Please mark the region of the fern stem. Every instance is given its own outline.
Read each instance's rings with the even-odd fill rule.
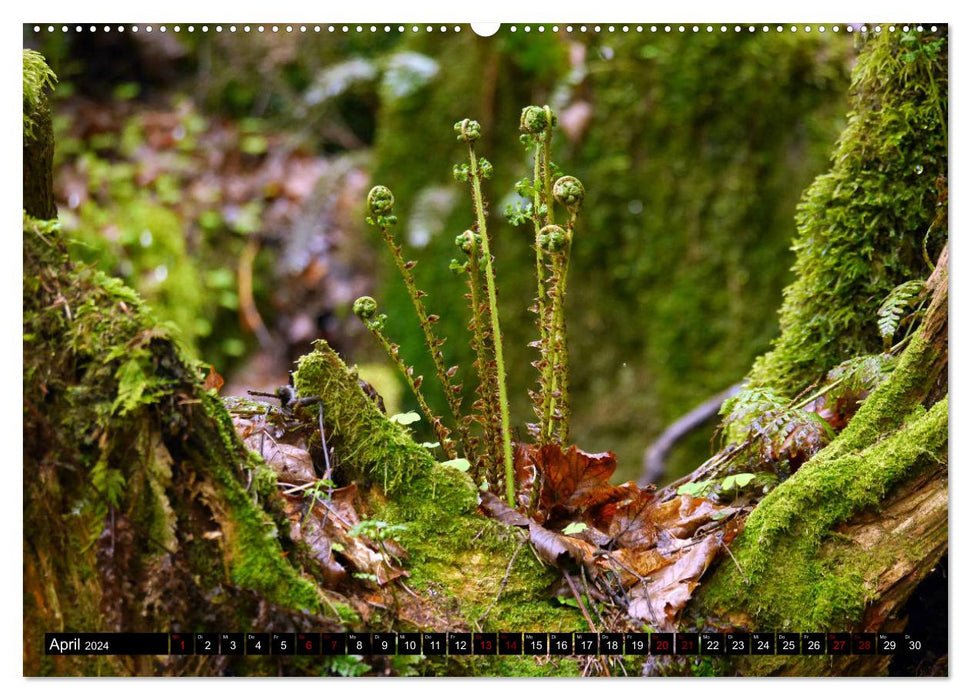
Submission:
[[[547,291],[544,284],[545,274],[544,253],[540,244],[540,231],[543,226],[540,215],[544,197],[545,187],[543,180],[546,169],[543,162],[545,152],[543,144],[537,140],[534,161],[533,198],[533,218],[535,238],[537,287],[537,315],[540,334],[540,358],[538,368],[540,376],[539,403],[535,409],[540,422],[539,429],[540,444],[548,443],[551,438],[552,386],[552,370],[551,327],[547,320],[548,316],[548,308]],[[550,207],[547,198],[547,217]]]
[[[442,343],[433,330],[432,323],[422,300],[424,293],[417,287],[412,270],[413,264],[409,265],[404,259],[401,248],[396,242],[388,226],[380,226],[382,236],[390,251],[410,297],[424,335],[426,345],[433,361],[436,377],[444,392],[449,411],[458,431],[464,452],[470,453],[467,431],[461,421],[461,398],[451,390],[451,383],[447,377],[443,354],[440,349]]]
[[[404,377],[410,389],[418,402],[421,409],[431,424],[442,447],[450,459],[456,459],[458,455],[448,429],[441,420],[430,408],[413,376],[413,368],[406,366],[401,359],[398,347],[392,344],[382,331],[374,326],[368,328],[378,340],[388,355],[393,361]]]
[[[473,346],[476,356],[476,367],[479,381],[484,418],[483,419],[484,439],[487,445],[486,454],[497,466],[501,456],[501,449],[497,449],[499,445],[497,432],[492,418],[496,413],[496,389],[494,381],[494,374],[489,371],[489,363],[486,321],[481,296],[483,284],[479,267],[479,252],[475,249],[470,257],[468,275],[472,315]],[[487,479],[491,482],[493,475],[487,467]]]
[[[560,418],[560,427],[558,431],[558,441],[566,444],[569,440],[570,401],[569,396],[569,355],[566,334],[565,300],[570,257],[575,219],[575,214],[571,213],[566,229],[567,233],[567,244],[557,263],[558,267],[557,282],[553,320],[554,345],[556,362],[553,371],[553,391],[558,393],[557,402]]]
[[[468,141],[471,186],[478,230],[482,238],[482,244],[485,261],[485,272],[496,364],[496,382],[498,386],[503,456],[507,502],[511,507],[515,507],[515,489],[508,401],[505,380],[505,366],[502,345],[502,338],[499,323],[496,287],[488,236],[479,167],[473,143]]]

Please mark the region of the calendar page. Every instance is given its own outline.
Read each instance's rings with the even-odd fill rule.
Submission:
[[[581,677],[948,676],[948,104],[948,25],[934,22],[825,23],[461,23],[341,22],[37,23],[23,24],[23,672],[24,676]]]

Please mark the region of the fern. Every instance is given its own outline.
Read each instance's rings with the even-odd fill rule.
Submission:
[[[744,389],[724,403],[720,412],[725,417],[719,427],[724,442],[742,445],[746,456],[742,460],[763,466],[769,465],[787,475],[806,459],[830,442],[834,435],[830,426],[817,414],[800,408],[772,390],[762,387]]]
[[[885,299],[878,310],[877,315],[877,324],[886,350],[892,345],[892,339],[898,328],[905,309],[912,304],[913,300],[919,296],[925,287],[922,280],[910,280],[895,287]]]
[[[894,369],[896,362],[896,358],[888,354],[858,356],[845,361],[831,370],[826,376],[827,384],[839,382],[842,394],[869,393],[887,378]]]
[[[786,411],[789,401],[773,390],[765,387],[744,388],[726,401],[718,412],[725,417],[719,427],[723,437],[728,443],[738,443],[743,441],[748,435],[754,424],[762,417],[767,414],[777,415]]]

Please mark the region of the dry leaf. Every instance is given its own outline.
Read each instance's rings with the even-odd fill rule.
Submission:
[[[315,481],[317,478],[310,453],[305,449],[275,440],[260,431],[252,434],[243,440],[246,447],[258,453],[265,463],[276,471],[280,481],[290,484],[301,485]]]

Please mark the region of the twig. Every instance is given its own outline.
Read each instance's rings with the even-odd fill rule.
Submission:
[[[587,579],[586,580],[585,569],[582,565],[580,568],[580,575],[584,590],[588,600],[592,600],[592,597]],[[593,609],[599,621],[601,628],[606,628],[606,625],[597,606],[594,606]]]
[[[560,569],[569,587],[577,602],[582,614],[587,622],[591,632],[596,633],[597,629],[593,622],[591,617],[588,612],[576,587],[570,575],[565,569]]]
[[[561,571],[577,602],[582,613],[590,628],[591,632],[596,633],[597,630],[592,620],[572,579],[567,571],[561,568]],[[598,648],[597,659],[601,665],[606,676],[611,676],[608,665],[600,653]]]
[[[273,340],[256,306],[253,291],[253,265],[260,246],[259,240],[255,236],[250,238],[239,257],[237,269],[237,284],[241,318],[246,328],[254,333],[262,349],[267,350],[273,348]]]
[[[751,585],[751,583],[747,577],[745,576],[744,572],[728,546],[728,545],[723,542],[722,541],[721,545],[729,555],[739,572],[743,580],[747,585]]]
[[[514,563],[520,551],[529,539],[525,538],[520,541],[510,560],[503,578],[501,582],[495,598],[483,614],[478,619],[477,623],[482,623],[497,603],[501,596],[507,584],[511,574]]]
[[[667,456],[675,445],[692,432],[703,425],[716,414],[723,403],[738,392],[742,385],[736,384],[707,399],[669,425],[647,449],[643,458],[642,475],[638,482],[642,486],[657,482],[665,473]]]
[[[333,493],[332,466],[329,453],[329,449],[326,440],[324,428],[323,407],[323,400],[318,403],[318,412],[319,428],[324,456],[325,466],[325,471],[323,478],[329,482],[328,487],[328,499],[332,498]]]

